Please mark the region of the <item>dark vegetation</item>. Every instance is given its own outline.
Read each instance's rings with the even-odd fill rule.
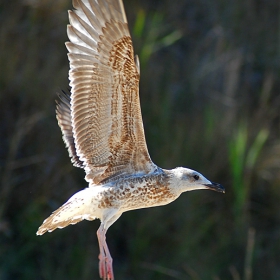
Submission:
[[[226,195],[207,191],[185,193],[175,202],[164,207],[146,209],[125,213],[110,229],[107,236],[114,260],[116,279],[235,279],[280,279],[280,113],[280,6],[278,0],[223,1],[219,0],[172,0],[144,1],[132,0],[125,3],[136,52],[141,56],[141,101],[147,140],[152,159],[161,167],[187,166],[200,171],[211,180],[221,182],[226,188]],[[66,39],[67,9],[71,8],[70,0],[16,0],[1,2],[0,7],[0,164],[0,280],[24,279],[98,279],[98,247],[95,232],[99,225],[98,221],[81,223],[40,237],[35,236],[37,228],[48,215],[78,190],[87,186],[82,171],[71,166],[55,117],[56,91],[68,88],[68,62],[64,43]]]

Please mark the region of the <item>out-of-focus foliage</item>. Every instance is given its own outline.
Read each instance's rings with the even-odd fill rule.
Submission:
[[[126,0],[125,5],[136,52],[141,56],[141,101],[147,141],[152,158],[160,167],[188,166],[199,171],[212,180],[222,183],[226,188],[226,195],[205,191],[186,193],[171,205],[125,213],[110,229],[107,236],[114,260],[116,279],[246,279],[280,279],[280,117],[280,8],[279,1],[167,0],[150,1]],[[85,222],[39,237],[34,234],[42,221],[79,189],[86,187],[83,171],[73,168],[67,155],[55,117],[55,101],[57,91],[68,88],[68,63],[64,43],[66,39],[67,9],[71,8],[70,0],[13,0],[0,3],[0,151],[0,280],[24,279],[98,279],[98,248],[95,234],[100,222]]]

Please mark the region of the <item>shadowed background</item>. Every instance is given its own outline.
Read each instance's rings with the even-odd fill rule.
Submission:
[[[107,237],[113,258],[116,279],[136,280],[173,279],[245,279],[280,279],[280,171],[280,93],[279,71],[280,67],[280,5],[278,0],[258,1],[186,0],[136,1],[124,1],[134,43],[135,53],[139,54],[141,65],[140,95],[147,141],[152,160],[161,167],[187,166],[199,171],[211,180],[221,183],[226,187],[226,194],[203,191],[185,193],[175,202],[167,206],[127,212],[109,229]],[[95,232],[99,225],[98,221],[81,223],[40,237],[34,235],[43,220],[78,190],[87,186],[83,171],[73,167],[68,157],[55,116],[56,92],[68,88],[68,61],[64,44],[67,40],[66,27],[68,23],[67,10],[71,8],[70,0],[13,0],[0,3],[0,183],[0,279],[52,279],[98,279],[98,246]]]

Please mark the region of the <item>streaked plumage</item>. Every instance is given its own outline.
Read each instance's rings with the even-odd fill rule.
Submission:
[[[172,202],[183,192],[198,189],[211,189],[224,192],[223,187],[208,180],[199,173],[190,169],[180,167],[172,170],[165,170],[158,167],[151,161],[146,144],[142,120],[139,97],[139,88],[140,68],[138,58],[134,56],[134,52],[126,18],[121,0],[73,0],[74,11],[69,11],[70,24],[67,28],[69,40],[66,44],[70,66],[69,76],[71,89],[71,95],[62,92],[57,107],[57,117],[60,128],[73,165],[85,169],[86,175],[85,179],[89,183],[89,187],[73,195],[70,199],[43,222],[37,233],[39,235],[76,223],[84,219],[91,220],[98,218],[102,221],[97,233],[100,249],[99,263],[100,278],[105,279],[114,279],[111,257],[105,239],[106,230],[126,211],[142,208],[162,205]]]

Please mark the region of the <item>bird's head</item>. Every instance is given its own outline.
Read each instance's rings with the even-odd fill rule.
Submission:
[[[223,186],[217,183],[212,182],[205,178],[203,175],[196,171],[186,168],[182,167],[178,167],[174,169],[173,168],[172,172],[174,175],[175,184],[179,187],[180,192],[190,191],[195,190],[202,189],[206,189],[213,190],[219,192],[225,193],[225,190]]]

